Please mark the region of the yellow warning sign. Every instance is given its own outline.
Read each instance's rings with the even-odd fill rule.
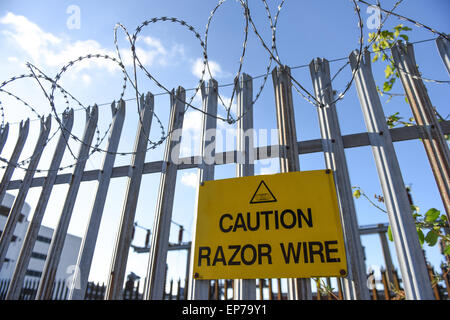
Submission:
[[[197,279],[245,279],[268,278],[301,278],[325,276],[346,276],[347,268],[344,241],[332,171],[320,170],[238,178],[204,182],[199,191],[197,224],[196,228],[193,277]]]

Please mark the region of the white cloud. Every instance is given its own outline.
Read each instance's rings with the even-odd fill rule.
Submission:
[[[218,63],[214,61],[210,60],[208,61],[209,65],[209,68],[211,72],[213,78],[221,78],[225,77],[229,75],[228,73],[223,71],[222,68],[219,63]],[[202,76],[202,71],[204,67],[202,58],[197,58],[194,62],[192,67],[192,71],[193,75],[199,78],[203,77]],[[205,70],[205,75],[204,79],[206,80],[210,78],[210,77],[207,66]]]
[[[10,12],[0,19],[0,24],[9,25],[13,31],[9,30],[3,30],[2,33],[15,42],[28,54],[30,55],[34,62],[39,62],[40,58],[41,52],[46,51],[52,46],[60,44],[62,40],[50,33],[45,32],[35,24],[30,21],[24,16],[15,15]]]
[[[268,175],[278,173],[278,169],[277,171],[275,167],[261,167],[260,170],[260,174],[263,175]]]
[[[20,48],[25,55],[19,58],[30,62],[39,67],[61,67],[70,61],[89,54],[98,54],[107,55],[113,57],[117,56],[115,50],[105,48],[99,42],[90,39],[81,41],[71,41],[67,38],[61,38],[43,30],[37,25],[23,16],[17,15],[10,12],[0,19],[0,24],[5,25],[2,34]],[[135,52],[144,66],[151,66],[156,64],[164,66],[168,64],[170,60],[177,59],[181,56],[184,56],[184,47],[179,44],[173,44],[170,48],[170,50],[166,49],[159,39],[148,36],[138,38]],[[110,72],[119,70],[118,65],[108,60],[94,58],[92,59],[86,59],[81,62],[77,62],[73,67],[74,71],[79,71],[96,67],[107,68]],[[131,50],[127,47],[121,50],[121,55],[125,66],[133,66]]]
[[[142,36],[137,38],[136,43],[136,54],[140,62],[145,66],[151,66],[155,64],[165,66],[168,62],[168,58],[170,55],[167,50],[163,45],[160,40],[149,36]],[[127,66],[133,66],[132,53],[127,47],[126,49],[121,49],[121,54],[123,62]],[[140,44],[144,46],[138,46],[137,44]]]
[[[185,53],[184,46],[180,44],[174,43],[171,45],[169,49],[164,46],[159,39],[153,37],[147,36],[138,37],[136,44],[142,41],[145,45],[145,49],[137,47],[137,50],[141,49],[141,51],[136,53],[139,56],[144,55],[148,65],[159,64],[157,65],[166,66],[170,63],[175,63],[181,60],[180,57],[184,59]]]
[[[83,74],[82,77],[83,84],[84,83],[87,85],[91,84],[92,80],[90,76],[86,74]]]
[[[157,52],[161,54],[167,54],[167,52],[166,50],[159,39],[153,38],[149,36],[144,36],[146,37],[139,37],[137,41],[141,40],[151,48],[152,48]]]
[[[58,37],[41,29],[38,25],[32,22],[25,17],[8,12],[4,17],[0,18],[0,24],[4,24],[7,29],[2,31],[3,34],[23,51],[24,55],[23,59],[31,62],[39,67],[61,67],[70,61],[82,56],[89,54],[95,54],[114,55],[113,51],[105,49],[95,40],[90,40],[71,42],[69,40]],[[102,59],[95,62],[95,64],[86,60],[73,66],[75,70],[80,70],[90,68],[94,65],[107,66],[109,70],[118,69],[113,64]]]
[[[198,184],[198,175],[194,173],[183,173],[181,177],[181,182],[185,185],[194,188],[196,188]]]
[[[277,159],[266,159],[260,161],[261,165],[260,170],[260,174],[263,175],[267,175],[274,174],[279,172],[279,160]]]
[[[203,117],[201,112],[197,110],[192,110],[194,111],[189,111],[185,113],[183,124],[183,130],[190,131],[194,133],[199,133],[201,129],[202,125],[202,121]]]
[[[183,126],[183,136],[181,141],[180,152],[180,156],[183,157],[191,156],[199,151],[200,143],[200,133],[202,126],[202,112],[195,110],[186,112],[184,117]]]

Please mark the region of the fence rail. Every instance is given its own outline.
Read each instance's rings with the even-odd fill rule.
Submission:
[[[403,127],[388,129],[393,142],[407,141],[425,138],[422,126],[416,126]],[[370,146],[369,133],[365,132],[342,135],[344,149],[351,148]],[[323,148],[322,139],[312,139],[310,140],[298,141],[298,154],[301,155],[323,152]],[[253,148],[254,160],[264,160],[278,157],[279,146],[273,145]],[[224,152],[216,152],[214,165],[222,165],[238,163],[238,158],[237,151],[228,151]],[[186,170],[199,168],[201,161],[201,156],[190,156],[179,158],[178,170]],[[161,172],[164,160],[158,160],[145,163],[142,172],[143,175]],[[130,173],[131,165],[125,165],[112,168],[111,178],[118,178],[129,177]],[[83,171],[82,182],[97,181],[101,171],[101,169]],[[71,172],[57,175],[54,185],[68,184],[72,176]],[[36,177],[32,179],[31,187],[42,187],[47,177]],[[23,180],[11,180],[7,186],[7,190],[18,190]],[[450,120],[439,122],[444,135],[450,134]]]

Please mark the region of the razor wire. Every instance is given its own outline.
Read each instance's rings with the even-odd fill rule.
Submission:
[[[143,95],[139,89],[138,76],[138,69],[159,88],[163,91],[155,95],[171,95],[173,104],[177,98],[175,91],[167,88],[144,66],[137,53],[136,44],[142,31],[146,28],[157,23],[172,23],[187,29],[199,42],[202,53],[202,65],[201,76],[196,87],[185,90],[194,93],[185,101],[180,101],[186,105],[184,112],[192,109],[230,124],[234,124],[247,114],[259,98],[264,89],[273,64],[283,66],[278,49],[276,32],[281,10],[285,4],[285,0],[281,0],[274,15],[266,0],[260,0],[263,4],[271,34],[271,44],[267,44],[255,23],[247,0],[237,0],[242,9],[244,21],[242,50],[239,59],[239,64],[233,83],[217,86],[219,87],[233,86],[228,105],[218,91],[218,98],[226,113],[226,117],[209,114],[193,103],[196,96],[205,85],[205,77],[207,73],[212,80],[213,75],[208,54],[208,38],[212,22],[217,13],[226,0],[219,0],[209,14],[203,36],[190,24],[184,20],[174,17],[163,16],[151,18],[139,24],[134,33],[130,34],[123,24],[117,23],[114,28],[114,46],[116,50],[116,57],[105,54],[87,54],[65,63],[54,78],[47,75],[37,67],[30,63],[26,64],[31,73],[13,77],[0,84],[0,92],[18,101],[33,113],[41,122],[44,117],[28,102],[5,88],[8,84],[22,79],[33,78],[42,90],[44,95],[48,101],[52,115],[58,124],[58,129],[47,139],[45,146],[56,136],[57,131],[66,131],[71,139],[79,143],[84,144],[83,140],[65,128],[61,116],[70,111],[70,100],[77,104],[76,112],[83,109],[90,118],[89,109],[67,90],[58,83],[66,72],[80,62],[93,59],[102,59],[111,61],[119,67],[123,75],[123,86],[117,101],[136,101],[139,122],[142,124],[140,99]],[[447,35],[417,21],[394,12],[403,0],[398,0],[390,11],[382,7],[378,0],[376,5],[362,0],[350,0],[354,9],[358,24],[359,36],[358,34],[359,51],[356,68],[352,72],[351,77],[342,90],[330,104],[334,104],[343,99],[353,82],[361,62],[363,52],[380,36],[382,28],[390,16],[409,22],[434,34],[450,40]],[[264,73],[251,79],[263,78],[262,82],[251,105],[240,116],[233,117],[231,111],[237,88],[242,72],[247,50],[250,28],[268,55],[268,61]],[[379,23],[375,36],[364,47],[363,21],[358,3],[376,7],[387,16]],[[143,132],[148,141],[148,148],[143,151],[115,152],[114,154],[123,156],[135,154],[139,152],[147,152],[159,146],[170,136],[171,132],[166,132],[165,128],[157,114],[153,111],[153,116],[157,121],[161,131],[161,137],[155,141],[150,140],[150,132]],[[128,72],[123,61],[118,43],[118,29],[124,32],[129,43],[132,56],[132,75]],[[297,78],[290,74],[292,86],[301,97],[314,107],[324,106]],[[97,152],[110,153],[100,147],[111,128],[112,120],[102,134],[97,125],[96,132],[96,141],[88,146],[91,150],[86,158]],[[10,165],[26,170],[26,166],[32,159],[32,157],[13,163],[0,156],[0,161],[6,164],[0,168],[5,168]],[[58,91],[63,97],[66,109],[61,113],[56,111],[55,98]],[[349,64],[348,58],[337,58],[329,61],[333,62],[346,60],[345,64],[339,68],[332,78],[332,82]],[[3,104],[0,100],[0,133],[5,129],[5,113]],[[87,159],[77,159],[66,140],[69,151],[75,162],[57,169],[61,171],[75,166],[78,161]],[[134,90],[135,98],[124,99],[128,82]],[[441,83],[450,83],[450,81],[437,80],[414,76],[428,82]],[[45,81],[51,83],[51,88],[48,93],[40,81]],[[308,65],[299,65],[290,69],[296,69],[308,67]],[[50,170],[36,169],[37,173]],[[96,106],[106,105],[111,103],[103,103]]]

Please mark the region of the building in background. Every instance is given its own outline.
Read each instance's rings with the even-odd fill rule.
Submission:
[[[7,253],[5,262],[0,272],[0,279],[11,279],[14,272],[15,265],[18,257],[29,225],[28,216],[30,212],[30,207],[26,202],[23,207],[19,221],[15,229],[13,238],[11,242]],[[42,273],[54,230],[52,228],[41,226],[39,231],[37,240],[34,247],[26,275],[26,280],[36,280],[40,278]],[[66,280],[73,272],[73,266],[76,265],[76,261],[81,243],[81,238],[73,235],[67,234],[60,262],[57,271],[55,280]],[[3,230],[7,220],[8,215],[14,201],[14,195],[6,194],[0,208],[0,235]]]

